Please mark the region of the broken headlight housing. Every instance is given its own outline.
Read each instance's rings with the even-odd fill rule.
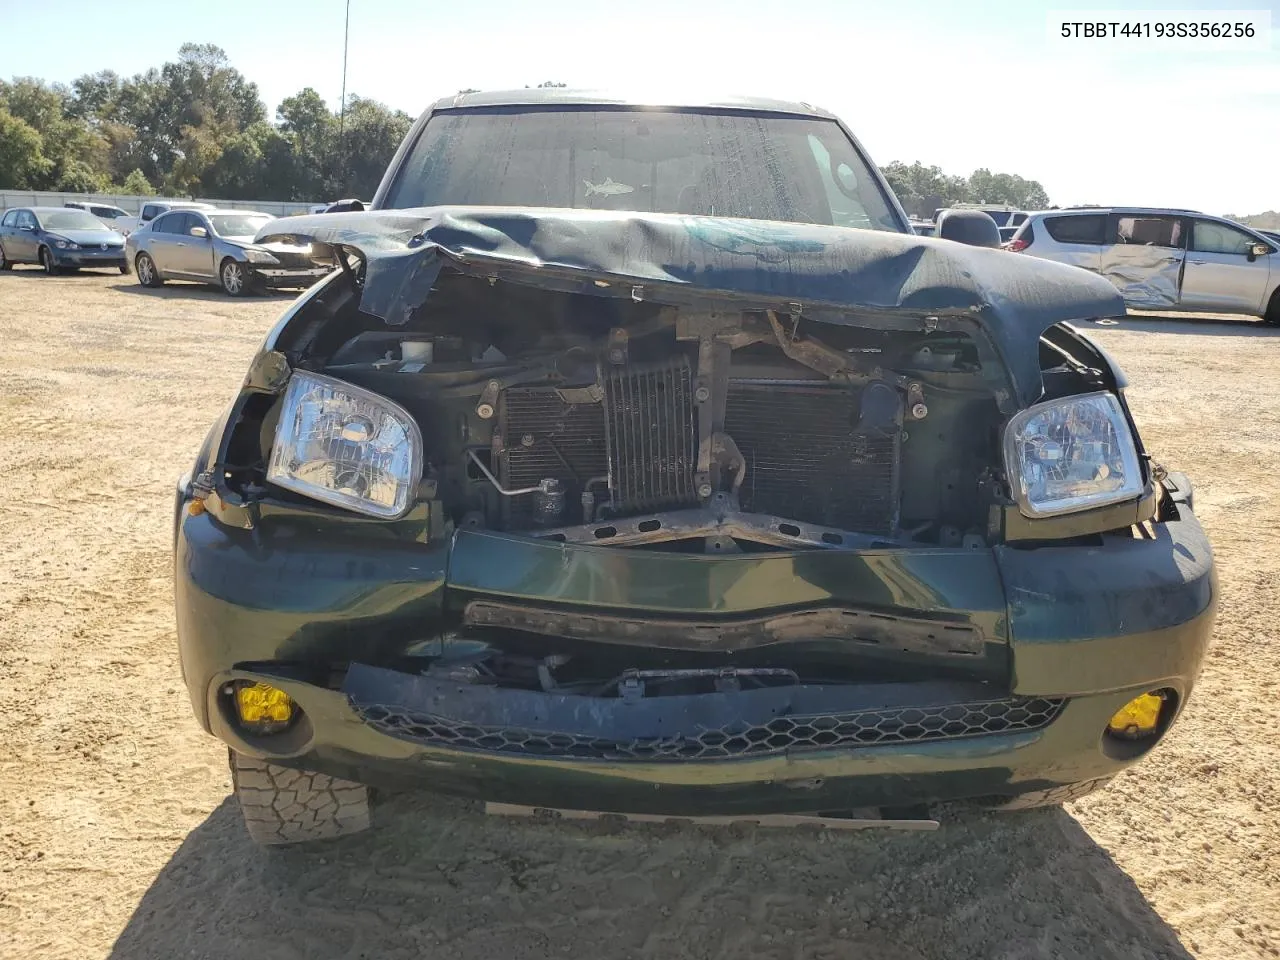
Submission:
[[[308,372],[295,372],[285,392],[267,474],[269,482],[320,501],[384,519],[396,519],[409,511],[422,469],[422,442],[419,427],[407,411],[386,398],[334,378]]]
[[[1036,404],[1013,417],[1006,429],[1004,443],[1005,464],[1012,490],[1022,513],[1031,519],[1082,511],[1140,497],[1144,484],[1134,438],[1118,398],[1112,393],[1100,392]]]

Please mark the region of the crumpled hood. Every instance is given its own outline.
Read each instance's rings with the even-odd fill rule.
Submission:
[[[297,244],[285,242],[278,240],[266,242],[259,242],[252,236],[235,236],[219,235],[218,239],[229,245],[245,249],[251,248],[256,249],[263,249],[276,252],[301,252],[306,250],[307,244]]]
[[[985,332],[1008,369],[1018,405],[1026,406],[1040,395],[1039,335],[1054,323],[1124,315],[1124,302],[1112,284],[1082,269],[1003,251],[919,236],[818,225],[628,212],[554,209],[438,207],[290,217],[265,224],[256,241],[306,239],[347,248],[367,261],[360,309],[395,326],[427,299],[439,271],[447,263],[465,273],[605,297],[623,296],[680,306],[732,301],[743,309],[772,309],[834,324],[900,329],[977,325]]]

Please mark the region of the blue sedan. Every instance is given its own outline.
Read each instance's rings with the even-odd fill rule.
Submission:
[[[0,219],[0,270],[9,270],[14,264],[32,263],[41,265],[48,274],[85,267],[115,267],[122,273],[128,272],[123,236],[83,210],[51,207],[10,208]]]

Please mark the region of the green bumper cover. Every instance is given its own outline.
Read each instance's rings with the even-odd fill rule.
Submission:
[[[1111,713],[1138,692],[1167,686],[1185,703],[1208,641],[1216,597],[1211,550],[1187,504],[1174,504],[1172,520],[1153,525],[1147,539],[1109,537],[1098,547],[844,551],[705,557],[566,545],[480,532],[461,532],[450,542],[427,544],[333,534],[302,526],[232,530],[206,514],[188,515],[180,492],[175,548],[178,631],[184,676],[200,723],[242,752],[368,782],[415,782],[493,800],[677,815],[801,811],[1014,793],[1111,775],[1130,762],[1105,749],[1102,732]],[[431,634],[466,602],[479,596],[604,611],[714,617],[833,605],[968,625],[982,634],[988,673],[983,695],[972,685],[902,684],[896,695],[928,702],[1050,698],[1059,705],[1042,726],[939,739],[823,746],[713,759],[533,755],[405,735],[369,719],[368,702],[393,697],[431,717],[442,707],[424,692],[399,689],[393,671],[366,671],[359,694],[303,682],[291,665],[321,662],[377,665]],[[233,678],[263,678],[289,691],[305,713],[305,724],[281,741],[245,739],[219,707],[219,687]],[[849,689],[822,708],[826,715],[849,716],[884,707],[866,688]],[[476,722],[479,710],[448,702],[456,724]],[[593,721],[586,715],[580,733],[590,735]]]

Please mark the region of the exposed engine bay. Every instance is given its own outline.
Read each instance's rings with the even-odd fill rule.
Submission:
[[[421,496],[442,506],[455,526],[519,532],[560,541],[710,552],[808,548],[870,547],[908,542],[982,546],[993,477],[998,473],[1000,414],[976,343],[961,333],[839,327],[769,311],[696,310],[534,289],[445,272],[430,298],[400,330],[372,329],[344,337],[324,360],[323,372],[390,397],[411,413],[422,430],[426,462]],[[266,417],[261,440],[268,450],[272,418]]]

